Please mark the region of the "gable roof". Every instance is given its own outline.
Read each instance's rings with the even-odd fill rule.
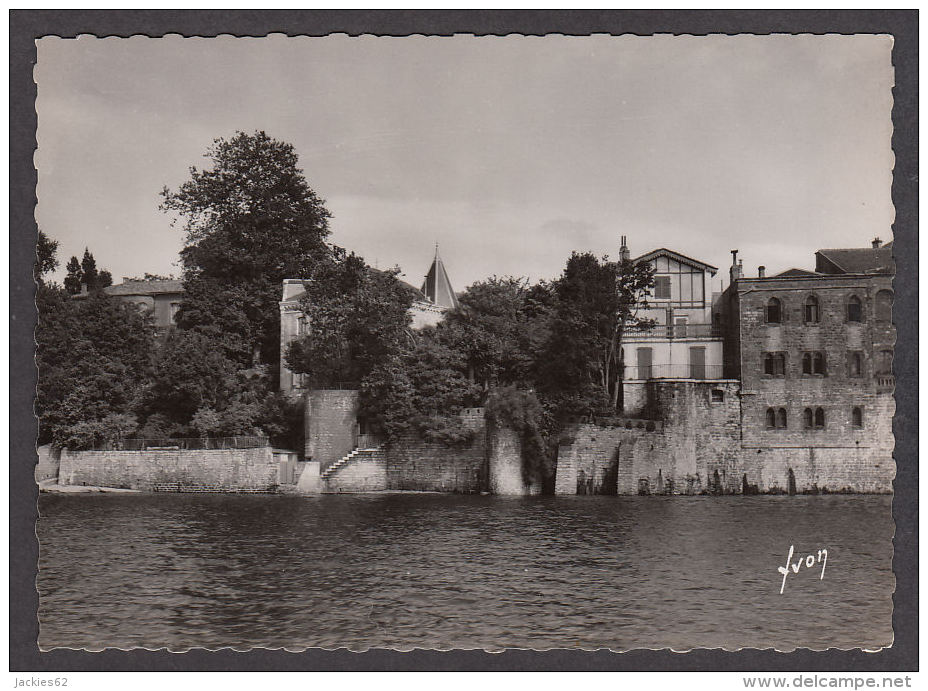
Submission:
[[[817,276],[822,275],[816,272],[799,268],[792,268],[775,275],[774,277],[778,278],[801,277]]]
[[[104,292],[109,295],[116,296],[142,295],[175,294],[180,294],[184,292],[182,280],[171,279],[171,280],[125,281],[122,283],[104,288]]]
[[[891,241],[880,247],[876,248],[849,248],[821,249],[816,252],[816,269],[823,273],[876,274],[889,274],[894,273],[894,264],[892,256],[893,241]]]
[[[651,251],[638,257],[633,261],[636,263],[644,261],[649,261],[659,256],[665,256],[673,259],[679,262],[705,271],[709,271],[711,275],[715,275],[719,268],[691,258],[666,248],[660,248]]]

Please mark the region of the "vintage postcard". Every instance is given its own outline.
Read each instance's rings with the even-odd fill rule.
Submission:
[[[331,36],[40,38],[37,42],[37,342],[39,648],[58,649],[508,650],[885,649],[893,645],[894,346],[893,37],[875,34]]]

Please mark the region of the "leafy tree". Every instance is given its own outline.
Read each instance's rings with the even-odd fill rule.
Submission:
[[[638,310],[646,306],[653,280],[653,268],[647,263],[637,264],[626,258],[616,264],[588,253],[575,253],[569,258],[562,276],[554,285],[555,315],[550,337],[542,359],[540,383],[548,395],[561,401],[563,408],[614,410],[618,408],[622,377],[620,355],[624,334],[631,328],[649,328],[654,321],[638,317]]]
[[[517,384],[527,385],[534,377],[534,365],[538,352],[547,338],[550,325],[550,311],[545,305],[544,286],[530,286],[525,278],[495,277],[474,284],[460,297],[460,307],[448,313],[438,327],[446,342],[452,344],[466,364],[469,377],[482,385],[485,390],[498,385]]]
[[[111,273],[108,270],[104,269],[99,271],[97,282],[97,287],[102,289],[113,285],[113,281]]]
[[[34,278],[37,282],[41,282],[44,276],[57,268],[59,263],[57,259],[57,250],[59,245],[58,241],[53,240],[46,235],[42,230],[39,230],[36,251],[36,260],[34,266]]]
[[[98,288],[99,276],[95,259],[86,247],[81,263],[82,280],[87,287],[88,291],[92,291]]]
[[[55,287],[41,286],[36,299],[40,317],[36,330],[36,361],[39,373],[35,407],[39,420],[39,442],[74,448],[85,448],[129,434],[136,423],[134,415],[151,372],[154,332],[151,318],[134,307],[98,292],[82,299],[74,299],[65,291]]]
[[[329,260],[330,251],[326,243],[330,214],[305,179],[292,145],[272,139],[262,131],[249,134],[238,132],[230,139],[216,139],[206,153],[211,165],[205,169],[190,168],[190,178],[175,191],[163,189],[161,209],[184,218],[185,246],[181,252],[185,295],[178,317],[179,326],[186,329],[205,329],[214,334],[225,334],[233,343],[227,350],[243,367],[259,362],[273,366],[279,357],[279,293],[283,278],[309,278],[318,267]]]
[[[76,256],[72,256],[66,266],[67,274],[64,280],[64,287],[68,294],[74,295],[81,292],[83,280],[83,275],[81,265]]]
[[[413,300],[413,291],[396,277],[400,270],[380,271],[367,266],[359,256],[338,251],[335,260],[318,268],[312,280],[306,283],[306,291],[300,303],[311,332],[290,344],[286,356],[288,366],[295,372],[308,375],[313,386],[328,386],[343,382],[360,382],[379,364],[398,352],[409,341],[411,318],[408,312]]]

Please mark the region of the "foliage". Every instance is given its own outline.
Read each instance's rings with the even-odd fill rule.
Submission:
[[[448,313],[439,328],[445,341],[457,351],[467,369],[468,376],[487,390],[494,386],[518,383],[524,384],[533,380],[535,359],[542,345],[548,337],[549,321],[543,286],[528,287],[527,279],[496,276],[474,284],[460,297],[460,307]]]
[[[90,293],[112,285],[112,275],[107,269],[98,270],[95,258],[88,248],[86,248],[81,262],[75,255],[71,257],[66,267],[67,273],[64,283],[65,290],[70,294],[74,295],[82,292],[84,285]]]
[[[408,312],[414,298],[411,289],[396,278],[400,270],[380,271],[367,266],[359,256],[340,252],[333,261],[319,268],[312,280],[305,283],[305,294],[300,301],[300,307],[309,326],[309,333],[290,344],[286,356],[287,365],[295,372],[308,375],[312,386],[332,386],[344,382],[359,382],[365,379],[375,367],[397,353],[409,342],[411,318]]]
[[[83,283],[87,286],[88,291],[92,291],[98,287],[98,283],[99,275],[95,259],[85,246],[85,251],[81,263],[81,274]]]
[[[64,282],[64,287],[68,294],[74,295],[81,292],[83,276],[80,263],[76,256],[72,256],[66,266],[67,273]]]
[[[146,272],[141,276],[127,277],[125,281],[132,282],[164,281],[176,280],[176,277],[172,274],[167,275],[155,274]]]
[[[486,406],[486,419],[495,426],[508,427],[519,433],[521,443],[522,465],[522,475],[526,483],[540,482],[553,474],[554,468],[550,460],[551,456],[546,447],[543,431],[545,424],[545,412],[534,391],[520,389],[511,385],[495,389],[489,397]]]
[[[130,433],[135,427],[136,421],[133,414],[151,373],[154,330],[150,317],[133,307],[98,292],[78,301],[59,288],[40,285],[36,300],[40,315],[36,331],[38,378],[35,408],[39,419],[39,441],[72,448],[86,448]]]
[[[541,390],[562,412],[569,408],[590,412],[596,410],[613,411],[618,407],[621,384],[621,346],[625,332],[630,328],[646,328],[654,322],[638,317],[638,310],[646,306],[653,280],[653,268],[647,263],[635,264],[627,258],[617,263],[601,259],[589,253],[580,254],[573,252],[561,277],[553,286],[555,298],[553,323],[540,366],[539,386]]]
[[[42,230],[39,230],[36,248],[36,260],[34,264],[34,278],[36,282],[41,282],[46,274],[53,272],[58,267],[57,250],[59,245],[58,241],[53,240],[46,235]]]
[[[185,246],[181,252],[185,294],[178,317],[179,326],[188,329],[202,329],[211,334],[224,334],[232,343],[226,352],[242,366],[260,363],[274,365],[279,357],[279,312],[277,306],[283,278],[309,278],[320,265],[329,261],[330,249],[325,243],[330,215],[306,181],[292,145],[274,140],[263,132],[237,133],[230,140],[216,139],[206,153],[211,165],[206,169],[190,168],[190,178],[175,191],[163,188],[161,209],[184,217]]]

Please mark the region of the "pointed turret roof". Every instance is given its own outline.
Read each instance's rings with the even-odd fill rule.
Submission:
[[[448,308],[454,308],[458,307],[458,302],[443,264],[438,252],[438,246],[436,243],[435,256],[421,290],[430,301],[437,306]]]

